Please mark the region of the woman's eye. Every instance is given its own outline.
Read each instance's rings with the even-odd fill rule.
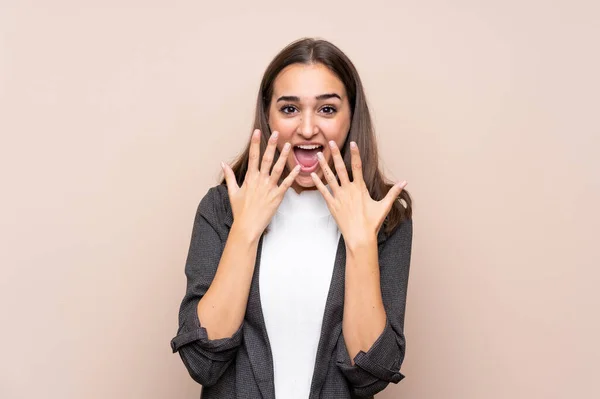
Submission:
[[[285,114],[290,114],[294,112],[295,111],[295,107],[291,106],[288,105],[281,108],[281,111]]]
[[[332,114],[336,112],[336,109],[334,107],[328,106],[326,106],[321,109],[325,114]]]

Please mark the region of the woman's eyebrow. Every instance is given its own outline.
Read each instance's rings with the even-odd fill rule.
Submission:
[[[322,94],[316,97],[317,100],[322,100],[332,98],[337,98],[340,100],[341,100],[341,96],[335,93],[325,93],[327,94]]]
[[[337,98],[341,100],[341,96],[335,93],[325,93],[327,94],[322,94],[315,97],[318,100],[323,100],[331,98]],[[276,102],[284,101],[293,102],[298,102],[300,101],[299,97],[295,96],[282,96],[278,98]]]

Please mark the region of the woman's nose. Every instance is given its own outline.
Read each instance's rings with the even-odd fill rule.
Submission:
[[[316,126],[314,118],[310,116],[305,116],[303,115],[300,121],[297,131],[299,133],[303,136],[307,138],[311,137],[318,132],[318,127]]]

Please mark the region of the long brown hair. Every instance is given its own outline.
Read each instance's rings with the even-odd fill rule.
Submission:
[[[393,185],[380,171],[376,139],[362,83],[355,67],[348,57],[337,47],[326,40],[307,38],[303,38],[288,45],[276,55],[267,68],[263,76],[257,98],[254,125],[252,130],[257,129],[261,130],[260,155],[261,160],[266,148],[271,133],[268,121],[268,116],[275,78],[284,68],[292,64],[322,64],[329,68],[343,83],[347,93],[351,111],[351,123],[349,132],[344,144],[340,149],[348,174],[352,179],[351,161],[349,145],[350,141],[355,141],[360,151],[363,170],[363,178],[373,200],[382,200]],[[412,218],[412,201],[408,192],[403,190],[391,209],[383,224],[384,232],[389,235],[402,221]],[[247,144],[232,166],[238,185],[242,185],[248,168],[250,139]],[[290,173],[286,164],[281,180]],[[273,164],[278,160],[280,154],[277,149]],[[220,184],[226,184],[224,177]]]

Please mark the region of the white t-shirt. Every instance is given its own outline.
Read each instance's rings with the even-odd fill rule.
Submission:
[[[259,271],[259,289],[262,308],[274,361],[274,376],[276,399],[307,399],[309,395],[326,301],[329,290],[340,233],[333,217],[330,213],[325,200],[319,190],[306,190],[298,194],[293,188],[289,188],[270,224],[269,231],[263,238]]]

